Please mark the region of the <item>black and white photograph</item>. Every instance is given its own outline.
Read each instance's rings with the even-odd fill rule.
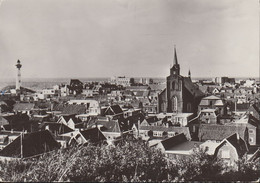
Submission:
[[[260,182],[260,0],[0,0],[0,182],[194,182]]]

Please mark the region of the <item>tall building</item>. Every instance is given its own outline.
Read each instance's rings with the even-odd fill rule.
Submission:
[[[166,79],[166,87],[158,96],[158,112],[168,112],[183,113],[187,112],[191,113],[195,113],[197,112],[197,108],[201,99],[204,95],[204,93],[200,91],[198,86],[192,83],[190,70],[188,74],[189,76],[190,77],[185,77],[180,75],[180,66],[178,62],[176,50],[176,48],[174,48],[174,56],[173,65],[171,69],[170,67],[170,74]]]
[[[20,60],[18,60],[16,65],[17,69],[16,85],[16,90],[20,90],[21,88],[21,70],[22,64],[21,66]]]

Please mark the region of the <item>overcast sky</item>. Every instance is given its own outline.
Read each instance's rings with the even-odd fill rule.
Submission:
[[[119,76],[166,77],[169,73],[170,66],[173,62],[173,48],[175,43],[177,49],[177,53],[182,75],[187,76],[188,70],[191,70],[192,77],[213,77],[218,76],[259,77],[259,0],[254,0],[2,0],[0,7],[0,78],[16,77],[15,65],[18,58],[22,62],[22,77],[30,78],[61,77],[102,77]]]

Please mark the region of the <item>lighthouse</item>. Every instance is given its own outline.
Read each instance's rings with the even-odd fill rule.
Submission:
[[[16,90],[20,90],[21,86],[21,68],[22,66],[20,60],[18,60],[16,65],[17,69],[16,85]]]

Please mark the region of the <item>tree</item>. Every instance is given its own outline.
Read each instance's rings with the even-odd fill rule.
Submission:
[[[242,180],[256,180],[260,177],[259,172],[259,164],[250,162],[243,158],[237,162],[238,169],[228,169],[221,160],[208,155],[205,150],[199,149],[195,149],[192,155],[185,157],[172,159],[167,157],[159,150],[148,146],[146,142],[135,140],[126,140],[121,141],[115,146],[95,146],[91,145],[85,146],[75,147],[68,149],[63,149],[44,155],[37,159],[6,161],[0,161],[0,176],[3,182],[20,182],[31,181],[36,182],[71,181],[79,182],[83,181],[100,182],[137,182],[144,181],[148,182],[177,181],[214,181],[225,180],[229,181]]]

